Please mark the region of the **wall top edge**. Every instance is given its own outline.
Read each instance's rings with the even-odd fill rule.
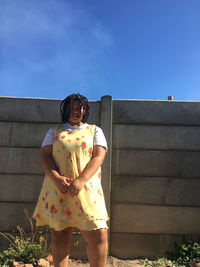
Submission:
[[[128,102],[132,101],[137,102],[163,102],[170,103],[168,102],[175,103],[179,103],[183,102],[192,103],[200,103],[200,99],[199,101],[185,100],[162,100],[144,99],[112,99],[114,103],[115,102]],[[0,99],[9,99],[30,100],[36,100],[53,101],[61,101],[64,99],[54,98],[49,98],[31,97],[25,97],[7,96],[0,96]],[[94,102],[94,103],[102,101],[100,100],[89,100],[89,102]]]
[[[114,102],[128,102],[132,101],[137,102],[164,102],[169,103],[169,102],[173,103],[177,102],[175,103],[181,103],[179,102],[184,103],[182,102],[186,103],[185,102],[189,103],[187,102],[192,103],[200,103],[200,99],[199,101],[183,100],[161,100],[145,99],[113,99]]]
[[[52,98],[48,98],[32,97],[23,97],[7,96],[0,96],[0,99],[11,99],[18,100],[16,99],[23,100],[39,100],[54,101],[62,101],[63,99]],[[90,102],[96,102],[94,103],[101,101],[99,100],[87,100]]]
[[[63,100],[61,99],[51,98],[53,99],[47,98],[33,97],[23,97],[9,96],[0,96],[0,98],[11,99],[24,99],[39,100]]]

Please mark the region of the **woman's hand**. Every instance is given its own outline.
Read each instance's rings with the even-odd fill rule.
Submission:
[[[73,181],[68,188],[68,191],[66,191],[70,194],[72,195],[70,196],[74,196],[78,195],[80,191],[81,191],[84,186],[86,182],[84,179],[85,178],[80,177],[78,178],[77,178],[74,180]]]
[[[54,161],[52,155],[53,151],[53,147],[52,145],[48,145],[41,148],[41,157],[42,165],[47,175],[53,182],[59,190],[63,193],[67,193],[67,191],[69,187],[73,180],[74,179],[69,178],[65,176],[60,175],[60,174],[56,165]]]
[[[73,179],[63,176],[60,176],[56,178],[55,177],[54,181],[57,188],[63,193],[67,193],[71,183],[73,182]]]
[[[91,159],[86,166],[81,175],[72,182],[68,189],[68,193],[69,193],[73,196],[75,196],[79,194],[79,193],[87,182],[94,174],[99,168],[102,164],[106,154],[106,150],[104,147],[96,145],[94,145],[93,150],[93,154]]]

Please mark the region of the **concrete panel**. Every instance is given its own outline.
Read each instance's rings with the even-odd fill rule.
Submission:
[[[35,98],[24,98],[0,97],[0,120],[3,121],[25,121],[32,122],[30,121],[53,122],[58,122],[58,121],[60,117],[59,110],[60,100],[39,99]]]
[[[200,217],[200,207],[174,207],[164,206],[166,207],[158,206],[144,205],[122,204],[112,204],[111,213],[111,219],[112,223],[111,232],[137,233],[160,234],[200,234],[200,229],[199,225]]]
[[[35,204],[29,203],[11,203],[1,202],[0,205],[1,214],[0,227],[0,231],[3,232],[11,232],[16,229],[16,228],[19,224],[26,232],[30,232],[31,231],[30,224],[25,213],[24,214],[24,209],[26,209],[31,217],[35,207]]]
[[[174,250],[174,242],[181,242],[183,237],[182,235],[164,235],[140,234],[128,233],[124,234],[120,233],[111,233],[111,245],[110,254],[117,257],[126,259],[131,258],[149,258],[166,257],[166,251],[170,251]],[[184,236],[188,239],[192,239],[198,241],[200,235],[194,236]]]
[[[193,125],[200,125],[200,102],[178,101],[167,101],[145,100],[113,100],[113,123],[121,123],[123,124],[128,123],[163,124],[172,124]]]
[[[156,125],[152,126],[150,125],[131,125],[113,124],[113,148],[128,149],[134,148],[139,149],[157,149],[161,150],[165,149],[170,150],[200,150],[200,126],[168,126]]]
[[[122,176],[113,176],[112,179],[112,200],[111,198],[112,203],[121,203],[144,204],[167,205],[190,206],[200,206],[200,178],[177,178],[155,177],[144,177]]]
[[[87,259],[86,249],[86,245],[84,240],[81,235],[77,233],[78,234],[73,234],[71,242],[70,254],[70,258],[73,259]]]
[[[41,166],[40,159],[40,149],[38,148],[24,148],[0,147],[0,159],[1,157],[0,166],[0,173],[17,174],[43,174],[44,172]]]
[[[172,176],[181,178],[182,177],[200,177],[200,163],[199,165],[200,152],[192,152],[170,151],[150,151],[128,150],[115,150],[114,148],[112,158],[112,175],[119,175],[124,176],[128,175],[137,176]]]
[[[43,174],[42,176],[38,175],[22,175],[16,174],[12,175],[6,174],[0,174],[0,201],[3,202],[3,201],[8,202],[36,202],[40,191],[43,180]]]
[[[11,122],[0,122],[0,146],[4,146],[23,147],[40,147],[43,139],[46,133],[51,126],[52,128],[52,124],[39,123],[35,123]]]
[[[21,121],[36,122],[40,122],[59,123],[61,120],[60,111],[60,106],[61,100],[49,99],[25,98],[4,97],[0,97],[0,121]],[[100,121],[100,114],[99,105],[100,105],[98,101],[89,101],[90,108],[90,112],[89,123],[94,123],[98,125]]]

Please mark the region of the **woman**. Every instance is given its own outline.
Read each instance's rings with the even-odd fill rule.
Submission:
[[[73,230],[73,226],[79,228],[82,235],[87,245],[87,254],[91,267],[104,267],[106,263],[108,245],[107,242],[107,226],[106,222],[108,219],[100,178],[101,178],[101,172],[100,168],[104,160],[107,148],[106,140],[101,129],[94,125],[88,125],[86,122],[89,115],[89,107],[87,98],[79,94],[73,94],[63,100],[60,107],[63,124],[50,129],[47,133],[44,139],[41,150],[41,162],[46,174],[35,211],[32,217],[36,218],[38,226],[45,225],[49,225],[51,229],[51,244],[54,263],[54,267],[67,267],[69,255],[70,242]]]

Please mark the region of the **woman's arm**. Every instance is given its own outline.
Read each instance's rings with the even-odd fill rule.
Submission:
[[[87,181],[92,177],[102,164],[104,160],[106,153],[106,149],[103,147],[98,145],[94,145],[93,150],[92,158],[91,159],[88,163],[80,176],[72,182],[67,191],[73,195],[77,195],[81,190],[84,186]]]
[[[47,176],[53,181],[56,186],[61,192],[66,193],[69,186],[72,181],[72,179],[60,175],[58,171],[55,163],[52,156],[53,146],[51,145],[46,145],[48,146],[43,146],[41,149],[41,162],[44,170]]]
[[[92,158],[91,159],[86,166],[82,173],[79,177],[79,179],[85,181],[83,182],[87,182],[96,172],[103,163],[106,153],[106,149],[103,147],[98,145],[94,145],[93,150]]]

